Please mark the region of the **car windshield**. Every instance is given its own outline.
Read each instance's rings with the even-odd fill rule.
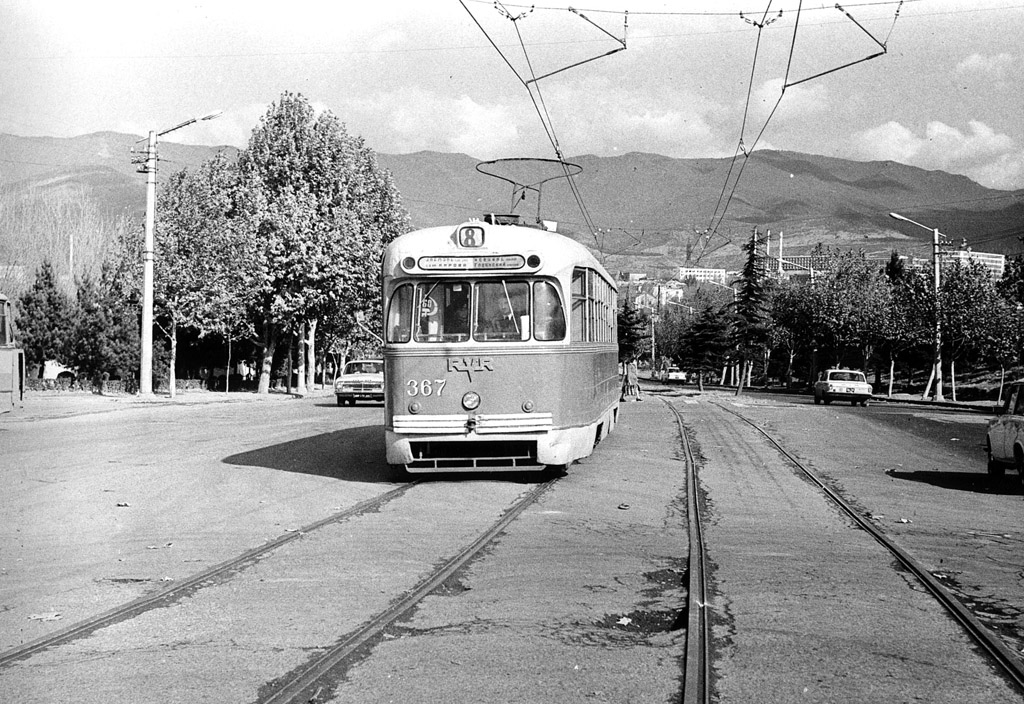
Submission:
[[[361,374],[376,374],[383,373],[383,366],[382,362],[372,361],[360,361],[358,362],[351,362],[346,365],[343,372],[344,375]]]

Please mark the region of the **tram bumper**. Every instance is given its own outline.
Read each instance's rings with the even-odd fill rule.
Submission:
[[[386,429],[387,460],[389,464],[404,465],[408,472],[459,471],[502,471],[542,470],[545,466],[568,464],[573,456],[573,432],[554,428],[551,413],[512,414],[429,416],[394,416],[392,428]]]

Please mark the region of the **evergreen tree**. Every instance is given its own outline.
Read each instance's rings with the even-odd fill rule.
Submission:
[[[632,302],[627,299],[617,313],[619,362],[627,362],[639,358],[650,351],[650,318],[633,306]]]
[[[698,372],[698,388],[703,391],[703,382],[705,374],[718,372],[727,362],[733,344],[730,338],[731,320],[727,310],[708,306],[700,311],[681,349],[682,363],[686,368]]]
[[[69,347],[73,332],[71,301],[58,287],[53,267],[47,259],[39,265],[33,285],[18,299],[20,341],[25,352],[26,364],[29,368],[38,365],[38,376],[42,376],[44,362],[51,360],[64,364],[69,361]]]
[[[770,329],[770,318],[766,293],[766,278],[762,261],[759,255],[759,242],[756,228],[751,238],[743,247],[747,255],[739,281],[739,288],[733,307],[734,316],[732,332],[732,341],[737,351],[738,360],[741,364],[741,371],[736,393],[741,393],[748,366],[764,355],[769,341]]]

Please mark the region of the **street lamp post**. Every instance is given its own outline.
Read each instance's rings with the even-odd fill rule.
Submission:
[[[938,228],[932,228],[910,219],[897,213],[890,212],[889,216],[894,219],[907,222],[933,232],[933,274],[935,301],[935,313],[934,354],[932,375],[935,380],[935,401],[944,401],[942,382],[942,362],[941,351],[942,339],[940,293],[940,240],[941,234]],[[922,399],[927,398],[930,387],[930,381],[924,391]]]
[[[159,137],[196,122],[213,119],[221,115],[222,111],[218,110],[200,117],[194,117],[168,129],[149,132],[145,165],[147,176],[147,186],[144,247],[143,252],[143,277],[139,393],[143,395],[152,395],[152,375],[154,296],[154,245],[157,157],[157,141]]]

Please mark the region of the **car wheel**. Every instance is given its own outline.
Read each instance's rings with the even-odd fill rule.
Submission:
[[[353,407],[356,405],[356,400],[355,398],[351,398],[349,399],[348,400],[348,404]]]
[[[855,406],[854,407],[858,405],[858,401],[854,400],[851,400],[851,406]]]
[[[831,403],[831,399],[826,396],[823,396],[822,400],[825,405],[830,405]]]
[[[342,398],[338,397],[337,400],[337,405],[340,407],[344,405],[344,401]]]
[[[861,406],[863,407],[867,407],[869,404],[869,400],[866,399],[861,401]]]
[[[820,405],[822,401],[821,397],[818,393],[814,393],[814,401],[815,405]]]
[[[1018,445],[1014,452],[1015,465],[1018,475],[1018,481],[1023,489],[1024,487],[1024,453]]]

